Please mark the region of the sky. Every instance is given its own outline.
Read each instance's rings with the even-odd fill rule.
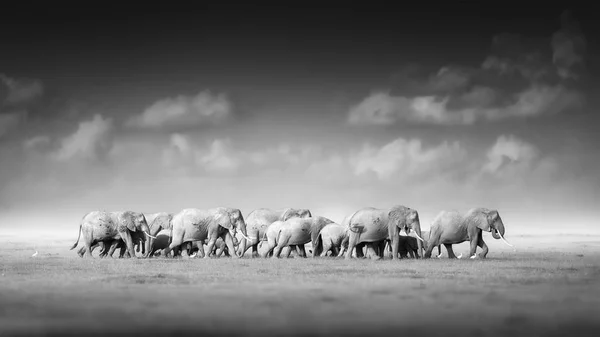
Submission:
[[[0,26],[0,230],[22,232],[63,231],[76,233],[80,219],[91,210],[179,211],[184,208],[236,207],[246,215],[256,208],[300,207],[336,221],[364,206],[385,208],[400,204],[418,210],[424,229],[442,209],[465,211],[475,206],[498,209],[508,233],[551,232],[600,232],[598,198],[600,187],[598,117],[597,35],[600,28],[590,9],[556,7],[528,8],[503,2],[502,6],[464,2],[437,6],[418,4],[399,9],[369,2],[369,6],[350,5],[321,7],[248,4],[207,5],[197,8],[173,5],[61,6],[59,2],[34,8],[7,5]]]

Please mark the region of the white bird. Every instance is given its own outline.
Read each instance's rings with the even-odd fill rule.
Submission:
[[[38,251],[36,250],[34,254],[33,253],[32,257],[36,257],[38,255]]]

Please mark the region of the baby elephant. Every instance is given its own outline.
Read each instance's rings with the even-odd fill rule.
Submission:
[[[345,251],[348,247],[348,228],[336,223],[331,223],[322,228],[313,244],[313,258],[327,256],[327,253],[331,251],[332,256],[342,256]]]
[[[306,218],[292,218],[285,221],[275,221],[268,227],[265,235],[267,238],[268,248],[262,257],[268,257],[271,252],[273,252],[273,257],[279,257],[283,248],[289,247],[285,255],[288,257],[294,248],[300,257],[306,258],[306,253],[304,245],[310,242],[314,243],[319,232],[328,224],[333,223],[333,221],[325,217],[317,216]]]

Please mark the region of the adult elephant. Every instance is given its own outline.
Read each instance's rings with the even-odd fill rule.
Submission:
[[[105,245],[121,239],[123,240],[131,257],[135,257],[134,246],[132,237],[132,233],[143,233],[150,238],[149,229],[144,214],[130,211],[109,212],[101,211],[94,211],[85,215],[80,224],[78,237],[76,242],[70,249],[76,248],[83,232],[83,238],[86,252],[88,257],[93,258],[91,248],[93,244],[103,241]],[[146,252],[150,249],[149,245],[150,241],[146,239]]]
[[[348,228],[338,223],[329,223],[320,230],[315,240],[312,244],[313,253],[313,257],[325,257],[330,250],[333,256],[341,256],[348,247]]]
[[[312,217],[310,210],[306,209],[290,208],[274,210],[264,208],[260,208],[253,211],[248,215],[246,219],[248,238],[243,238],[238,249],[242,258],[248,248],[252,247],[252,257],[258,257],[258,245],[264,238],[268,227],[276,221],[285,221],[294,218],[308,218]]]
[[[495,239],[502,239],[508,246],[513,246],[504,239],[505,229],[503,222],[497,210],[485,208],[473,208],[463,214],[456,211],[443,211],[434,219],[430,230],[429,241],[425,257],[430,259],[433,248],[442,244],[446,247],[449,259],[456,258],[452,248],[452,244],[458,244],[466,241],[470,241],[470,258],[477,258],[476,251],[478,245],[482,250],[478,257],[485,258],[488,252],[488,247],[483,240],[482,231],[490,231]]]
[[[306,257],[306,253],[304,245],[310,242],[314,244],[322,228],[334,222],[326,217],[319,216],[306,218],[292,218],[285,221],[277,221],[268,227],[266,234],[268,245],[267,251],[265,252],[264,257],[267,257],[272,250],[274,257],[279,257],[282,249],[288,247],[296,249],[300,257]],[[285,256],[289,256],[290,250]]]
[[[236,233],[238,229],[244,238],[247,238],[245,221],[240,210],[235,208],[218,207],[205,210],[194,208],[185,209],[174,215],[172,219],[172,240],[169,246],[162,252],[165,256],[173,249],[185,243],[197,241],[203,242],[208,239],[208,252],[212,252],[214,246],[216,241],[220,237],[224,240],[231,253],[237,258],[235,247]],[[205,258],[210,257],[206,253]]]
[[[381,243],[385,244],[385,240],[389,238],[391,242],[392,250],[392,259],[398,259],[399,236],[400,230],[404,229],[407,234],[412,229],[420,240],[421,232],[419,217],[417,211],[408,207],[398,205],[387,209],[378,209],[371,207],[364,208],[357,211],[353,214],[348,221],[349,239],[348,251],[346,253],[346,259],[351,259],[353,251],[357,244],[366,243],[377,244],[379,248],[379,252],[375,252],[372,246],[368,246],[368,252],[373,256],[380,259],[383,252],[383,247],[381,247]],[[423,245],[419,242],[419,251]]]

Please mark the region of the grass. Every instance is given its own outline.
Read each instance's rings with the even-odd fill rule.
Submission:
[[[18,238],[0,237],[0,270],[0,335],[120,335],[124,334],[171,335],[186,333],[205,335],[256,335],[270,333],[279,336],[361,335],[392,331],[396,334],[435,336],[452,334],[486,336],[596,336],[600,326],[600,237],[532,237],[511,238],[518,249],[517,253],[489,238],[490,252],[486,260],[455,260],[441,259],[389,261],[318,259],[166,259],[82,259],[68,249],[72,241],[54,241],[36,244],[20,242]],[[468,245],[455,246],[455,252],[468,256]],[[36,258],[30,257],[36,248],[40,252]]]

